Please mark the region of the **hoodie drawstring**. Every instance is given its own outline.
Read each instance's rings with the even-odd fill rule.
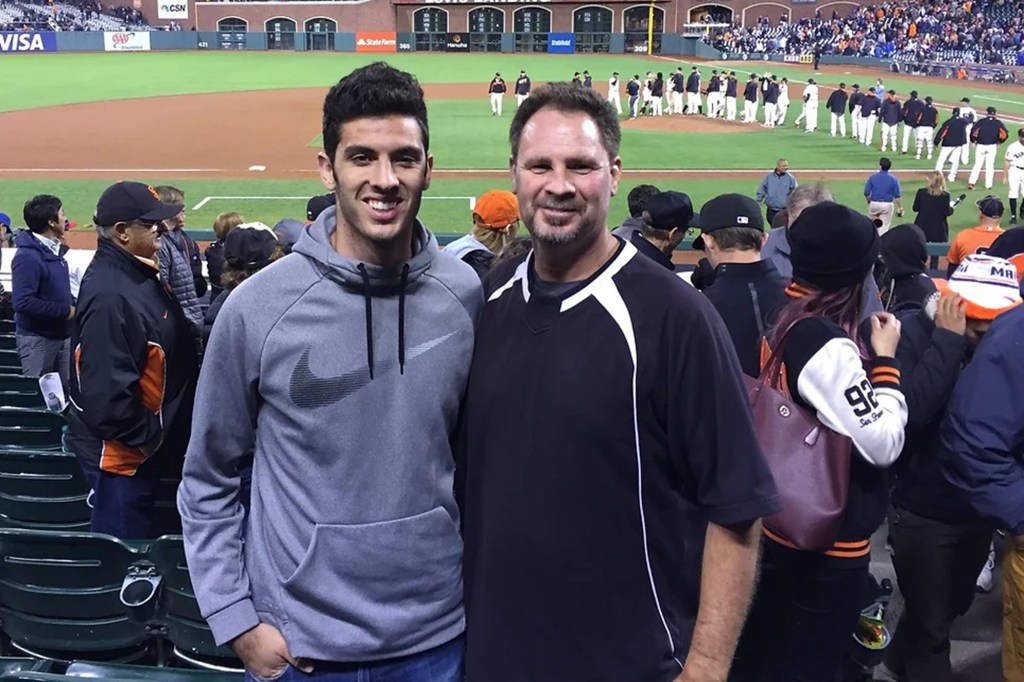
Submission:
[[[374,355],[371,289],[369,273],[365,265],[361,263],[356,267],[362,278],[365,307],[367,359],[370,379],[374,379]],[[404,367],[406,358],[405,335],[405,301],[410,267],[407,262],[402,268],[399,285],[398,320],[398,358],[400,370],[400,374],[404,374]]]
[[[399,309],[398,332],[398,354],[400,370],[400,374],[404,375],[405,353],[405,301],[406,289],[410,268],[407,262],[402,269],[399,287]]]
[[[362,277],[365,306],[366,330],[367,357],[370,379],[374,379],[374,357],[373,334],[372,311],[370,280],[367,269],[364,264],[360,263],[357,268]]]

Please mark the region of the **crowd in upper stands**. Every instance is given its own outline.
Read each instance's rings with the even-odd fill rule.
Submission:
[[[56,2],[45,0],[0,0],[0,31],[27,31],[31,30],[68,31],[87,31],[151,29],[144,14],[136,8],[111,5],[105,8],[100,0],[63,0]],[[176,30],[168,26],[166,30]]]
[[[819,10],[814,17],[791,22],[785,16],[775,25],[766,17],[759,17],[752,27],[735,26],[710,32],[705,38],[706,42],[725,52],[802,54],[811,53],[873,57],[903,62],[936,61],[1015,65],[1024,65],[1024,20],[1011,0],[925,0],[921,2],[898,1],[858,6],[845,15],[835,10],[827,17]]]

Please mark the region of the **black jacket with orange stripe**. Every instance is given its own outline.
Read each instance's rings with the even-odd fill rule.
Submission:
[[[852,446],[849,490],[847,504],[835,546],[827,554],[833,558],[868,562],[870,550],[869,538],[883,521],[888,504],[888,478],[885,471],[896,460],[903,448],[908,415],[906,402],[901,388],[899,366],[895,359],[878,357],[865,361],[856,342],[835,323],[820,317],[810,317],[797,322],[788,336],[783,351],[785,389],[797,404],[813,412],[824,425],[852,439]],[[790,297],[799,297],[807,291],[794,283],[786,291]],[[786,540],[764,531],[771,539],[786,546]]]
[[[96,254],[83,277],[79,294],[77,313],[71,340],[72,351],[69,422],[66,447],[83,462],[109,473],[134,476],[143,462],[153,456],[179,473],[190,435],[190,426],[198,369],[197,337],[178,303],[158,278],[158,269],[100,237]]]

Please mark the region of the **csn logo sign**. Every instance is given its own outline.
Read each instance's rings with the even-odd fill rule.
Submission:
[[[57,52],[56,34],[52,32],[0,32],[0,53],[15,52]]]
[[[189,15],[187,2],[160,2],[158,5],[158,19],[187,19]]]

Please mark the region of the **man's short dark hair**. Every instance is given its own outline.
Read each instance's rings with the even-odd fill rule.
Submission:
[[[46,232],[50,227],[50,221],[57,221],[62,202],[57,196],[43,194],[35,196],[24,204],[23,215],[26,225],[31,232],[36,233]]]
[[[588,115],[597,125],[603,145],[611,161],[618,157],[621,141],[621,131],[617,114],[608,101],[594,90],[575,87],[563,81],[540,86],[517,109],[510,128],[509,138],[513,159],[517,158],[520,139],[524,128],[531,117],[543,108],[551,108],[561,113],[582,113]]]
[[[359,118],[378,117],[393,115],[412,117],[418,122],[422,135],[424,150],[429,150],[429,131],[427,113],[423,92],[416,78],[411,74],[397,69],[383,62],[374,62],[351,72],[330,89],[324,101],[322,131],[325,152],[333,162],[341,136],[341,126],[345,123]]]
[[[764,232],[758,229],[742,227],[730,227],[716,230],[712,234],[716,244],[720,250],[760,251],[762,247]]]
[[[646,203],[648,199],[656,194],[660,193],[659,189],[649,184],[640,184],[633,188],[627,195],[627,205],[631,217],[637,218],[641,217]]]
[[[890,170],[892,166],[891,160],[887,157],[881,157],[879,163],[880,168],[884,171]]]

